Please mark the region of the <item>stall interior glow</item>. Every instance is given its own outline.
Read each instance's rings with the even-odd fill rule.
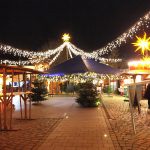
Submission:
[[[138,61],[132,61],[128,63],[129,69],[130,70],[145,70],[149,71],[150,69],[150,61],[145,60],[142,60]]]
[[[133,83],[133,79],[124,79],[124,84],[126,84],[124,85],[129,84]]]
[[[140,75],[136,75],[136,76],[135,82],[138,83],[136,82],[141,82],[142,80],[142,76]]]

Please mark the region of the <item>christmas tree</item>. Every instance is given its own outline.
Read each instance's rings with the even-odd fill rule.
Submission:
[[[34,86],[31,91],[34,93],[32,94],[31,95],[31,100],[34,102],[39,103],[41,101],[47,100],[48,93],[46,85],[46,81],[45,80],[35,79],[33,83]]]
[[[95,107],[99,105],[100,103],[100,99],[96,96],[98,96],[97,91],[95,85],[92,84],[94,83],[88,82],[84,83],[80,83],[78,86],[78,89],[80,90],[77,91],[78,95],[78,99],[77,97],[76,102],[80,104],[81,106],[86,107]]]

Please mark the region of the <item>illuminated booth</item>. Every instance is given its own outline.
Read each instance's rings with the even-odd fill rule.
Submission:
[[[18,66],[12,66],[0,65],[0,107],[0,130],[11,130],[12,128],[12,119],[13,105],[12,101],[14,96],[19,95],[20,99],[17,100],[20,102],[20,109],[21,119],[31,119],[31,101],[29,95],[30,94],[32,93],[31,90],[32,75],[37,74],[42,74],[43,72],[27,68],[23,68]],[[24,113],[23,115],[22,104],[21,100],[22,101],[24,102]],[[27,104],[29,100],[29,108],[27,108]],[[27,80],[27,76],[29,77]],[[24,82],[24,86],[22,85]],[[16,88],[17,86],[17,90],[16,92]],[[9,85],[9,90],[8,88]]]
[[[75,57],[70,59],[49,69],[49,74],[45,75],[47,76],[55,74],[67,75],[83,73],[96,73],[102,76],[105,74],[109,81],[107,83],[108,85],[112,85],[112,89],[114,87],[115,89],[115,83],[114,79],[111,83],[111,80],[108,75],[116,75],[121,73],[120,69],[113,68],[107,65],[94,60],[95,59],[86,58],[81,56],[77,56]],[[61,87],[57,86],[61,84],[58,82],[55,83],[53,82],[52,81],[49,90],[50,88],[50,93],[56,93],[57,89],[59,91],[58,93],[60,93],[60,88]],[[96,79],[92,81],[97,83]]]

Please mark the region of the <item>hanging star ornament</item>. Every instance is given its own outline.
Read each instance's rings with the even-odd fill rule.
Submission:
[[[70,35],[65,33],[66,34],[63,34],[62,38],[64,42],[69,42],[70,38]]]
[[[146,62],[150,62],[150,57],[143,57],[143,59],[142,60]]]
[[[142,50],[141,51],[141,52],[144,56],[145,52],[150,51],[150,37],[147,38],[147,36],[145,32],[143,38],[136,36],[137,40],[135,43],[131,43],[138,48],[134,51]]]

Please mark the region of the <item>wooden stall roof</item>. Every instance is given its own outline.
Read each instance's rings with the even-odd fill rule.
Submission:
[[[14,72],[14,74],[21,74],[25,73],[32,74],[45,74],[48,72],[44,72],[33,69],[20,67],[21,66],[10,66],[1,64],[0,67],[0,74],[3,74],[3,69],[4,67],[7,71],[7,74]]]

